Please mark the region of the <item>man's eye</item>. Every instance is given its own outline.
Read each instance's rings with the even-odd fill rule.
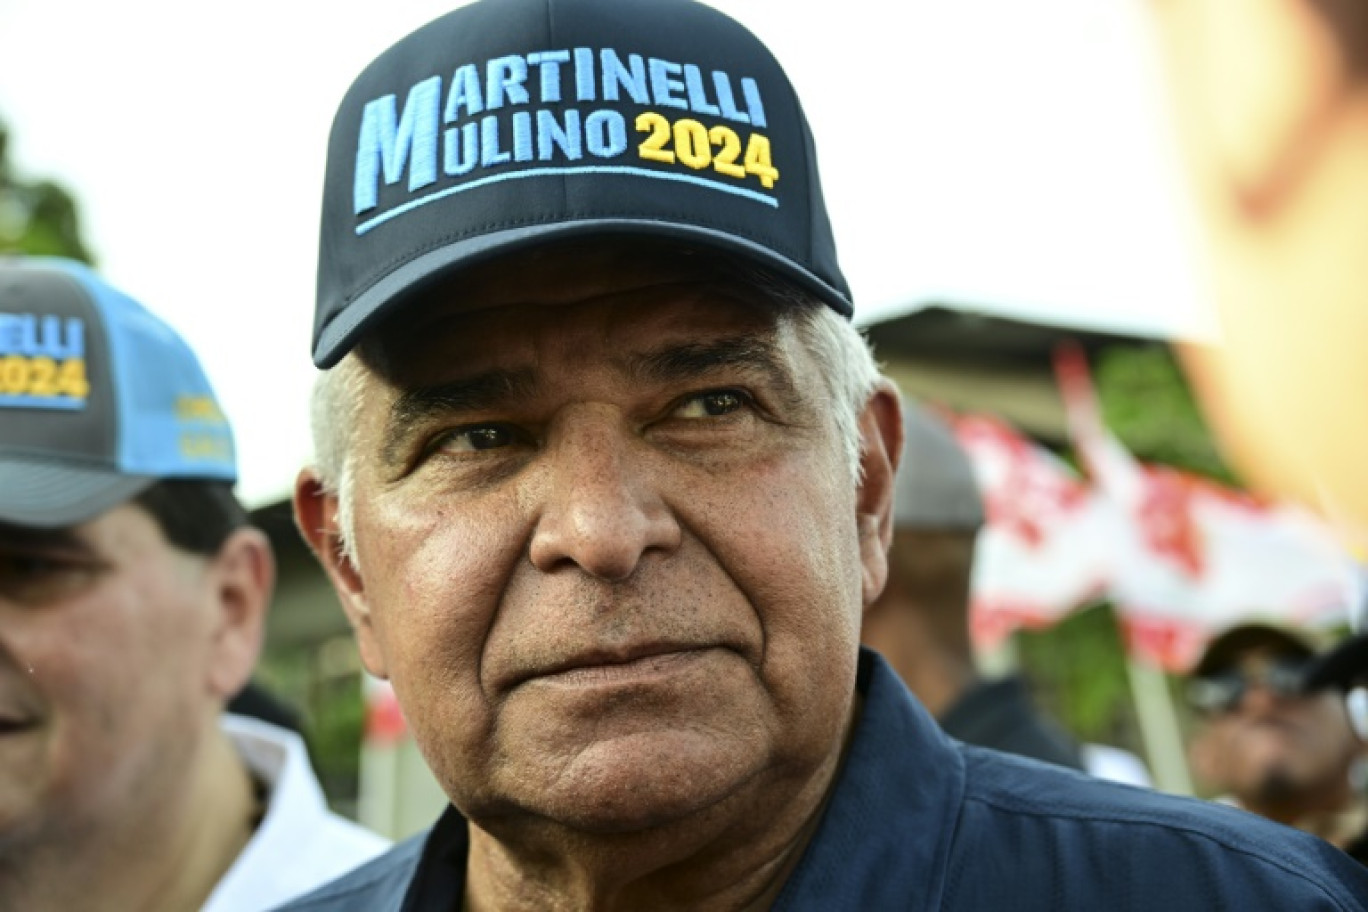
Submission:
[[[515,438],[513,431],[507,427],[496,425],[482,425],[455,430],[445,435],[437,442],[440,449],[450,452],[468,452],[489,450],[507,446],[513,442]]]
[[[80,572],[86,568],[84,562],[35,554],[16,553],[18,554],[0,554],[0,575],[7,579],[28,580]]]
[[[691,397],[681,403],[674,413],[676,417],[688,419],[698,419],[723,416],[747,405],[749,400],[744,394],[731,390],[723,390],[704,393]]]
[[[0,555],[0,596],[6,596],[22,603],[36,604],[50,601],[81,588],[98,573],[98,565],[86,560],[52,557],[37,554],[12,553]]]

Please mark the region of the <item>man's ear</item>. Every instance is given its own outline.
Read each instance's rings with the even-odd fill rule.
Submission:
[[[275,582],[275,562],[271,546],[265,534],[256,528],[244,527],[236,530],[227,538],[209,564],[210,597],[214,602],[213,657],[209,667],[209,687],[216,696],[225,701],[235,695],[247,682],[259,656],[264,636],[265,617],[271,601]]]
[[[862,473],[857,495],[857,519],[863,575],[863,603],[866,608],[875,601],[885,586],[888,574],[888,550],[893,536],[893,503],[895,475],[902,455],[904,432],[900,396],[891,381],[881,378],[859,418],[861,445],[860,467]]]
[[[296,480],[293,503],[296,523],[302,535],[327,573],[355,635],[364,667],[373,676],[383,679],[388,677],[386,667],[376,634],[361,572],[345,552],[343,535],[338,520],[338,499],[336,494],[327,490],[311,466],[300,471]]]

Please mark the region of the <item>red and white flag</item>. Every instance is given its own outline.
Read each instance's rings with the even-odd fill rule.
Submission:
[[[393,689],[389,681],[367,675],[363,675],[363,697],[365,710],[363,740],[368,747],[392,747],[407,736],[407,724]]]
[[[997,418],[972,414],[944,416],[970,457],[985,505],[986,521],[977,541],[971,601],[971,629],[976,646],[991,648],[1016,629],[1049,627],[1071,612],[1099,598],[1106,587],[1110,546],[1116,535],[1114,512],[1063,460]]]
[[[1126,628],[1133,655],[1175,672],[1189,669],[1210,636],[1231,625],[1256,618],[1296,625],[1318,626],[1342,622],[1360,596],[1361,580],[1353,562],[1328,529],[1309,513],[1293,506],[1264,503],[1249,495],[1174,468],[1140,464],[1103,425],[1085,358],[1076,348],[1061,348],[1056,354],[1056,370],[1076,450],[1097,489],[1119,514],[1121,534],[1109,573],[1109,591]]]

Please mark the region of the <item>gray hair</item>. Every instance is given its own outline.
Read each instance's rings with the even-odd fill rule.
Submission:
[[[762,275],[753,280],[764,296],[778,308],[781,320],[788,321],[817,366],[829,397],[829,407],[851,482],[860,482],[861,437],[858,425],[859,417],[882,377],[868,341],[860,331],[826,305],[789,285],[769,281]],[[315,453],[315,470],[325,491],[338,497],[337,524],[341,533],[340,552],[359,568],[353,544],[354,476],[353,439],[358,422],[368,367],[355,349],[331,369],[318,374],[311,400],[311,423]]]
[[[353,545],[354,471],[355,464],[352,443],[359,421],[367,369],[354,349],[331,369],[319,373],[313,388],[310,407],[310,419],[314,450],[314,469],[325,492],[337,496],[337,514],[335,518],[341,534],[339,545],[341,553],[355,566],[359,566]]]

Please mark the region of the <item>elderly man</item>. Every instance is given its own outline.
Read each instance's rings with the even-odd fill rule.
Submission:
[[[275,570],[269,546],[233,498],[234,456],[230,430],[193,354],[166,325],[78,264],[58,259],[0,260],[0,909],[36,912],[95,909],[105,912],[250,912],[290,899],[383,850],[384,841],[329,813],[298,736],[270,725],[223,715],[224,703],[242,687],[257,657]]]
[[[858,647],[861,613],[883,588],[901,429],[899,399],[846,319],[852,311],[822,201],[811,138],[792,88],[765,47],[732,20],[688,0],[489,0],[460,8],[403,39],[361,73],[335,118],[325,188],[314,361],[325,370],[314,406],[319,465],[300,474],[295,501],[299,524],[332,577],[370,672],[391,680],[419,746],[453,804],[430,832],[290,907],[297,909],[835,909],[1362,908],[1365,873],[1320,841],[1224,810],[1098,782],[1078,774],[950,742],[882,660]],[[857,124],[882,162],[877,124]]]
[[[1252,623],[1235,626],[1213,639],[1192,672],[1188,687],[1189,698],[1200,715],[1200,725],[1189,746],[1193,769],[1208,787],[1250,812],[1305,830],[1343,847],[1368,826],[1368,800],[1361,781],[1368,755],[1351,727],[1345,704],[1334,690],[1305,691],[1305,680],[1316,649],[1305,638],[1281,627]]]

